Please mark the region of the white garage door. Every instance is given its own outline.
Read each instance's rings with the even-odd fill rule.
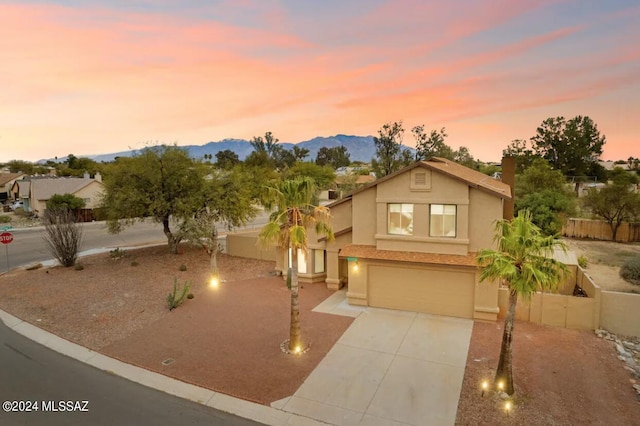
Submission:
[[[368,300],[370,306],[422,312],[434,314],[467,318],[473,318],[474,300],[474,274],[453,270],[449,271],[437,269],[419,268],[401,268],[392,266],[374,265],[368,265]]]

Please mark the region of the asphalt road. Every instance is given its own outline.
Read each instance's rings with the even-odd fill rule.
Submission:
[[[127,247],[157,243],[166,243],[166,238],[159,223],[149,221],[135,224],[126,228],[120,234],[109,234],[105,222],[82,223],[83,235],[81,251],[99,248],[108,248]],[[0,247],[0,272],[4,272],[15,267],[48,260],[53,258],[43,238],[44,232],[44,227],[35,227],[10,230],[14,238],[11,243]],[[260,212],[245,228],[253,229],[264,225],[268,220],[267,214]],[[221,233],[225,230],[223,225],[217,226]]]
[[[3,409],[0,413],[0,425],[12,426],[31,425],[37,426],[76,425],[219,425],[244,426],[261,424],[172,396],[162,392],[137,384],[87,365],[44,347],[14,332],[0,321],[0,400],[3,404]],[[28,404],[33,411],[33,402],[37,402],[39,411],[23,412],[5,412],[7,401],[22,401],[12,403],[16,409],[25,409]],[[72,409],[77,411],[60,411],[60,401],[66,410]]]

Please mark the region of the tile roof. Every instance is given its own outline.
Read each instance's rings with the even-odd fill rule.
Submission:
[[[417,167],[420,167],[436,171],[464,182],[471,186],[485,191],[502,198],[508,199],[512,199],[511,189],[509,185],[482,173],[444,158],[435,157],[428,160],[420,161],[414,163],[406,167],[370,183],[351,192],[341,199],[327,205],[330,208],[351,199],[353,195],[359,193],[379,184],[380,183],[391,179],[400,174],[405,173]]]
[[[430,160],[420,162],[427,168],[433,169],[463,181],[475,187],[484,189],[497,195],[503,198],[512,198],[511,190],[509,185],[473,169],[461,165],[455,162],[445,159],[436,157]]]
[[[340,258],[355,257],[364,259],[393,261],[440,265],[465,266],[478,266],[476,262],[476,253],[470,253],[467,255],[456,255],[400,251],[382,250],[378,250],[375,246],[365,245],[349,244],[342,248],[339,254]]]
[[[24,173],[0,173],[0,186],[2,186],[12,181],[12,180],[17,179],[24,175]]]
[[[53,194],[74,194],[83,188],[95,181],[94,179],[82,178],[46,178],[44,179],[35,179],[31,180],[31,192],[35,195],[35,199],[40,200],[49,200]]]

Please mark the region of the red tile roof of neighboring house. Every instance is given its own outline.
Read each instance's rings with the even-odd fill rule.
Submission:
[[[381,260],[443,265],[460,266],[478,266],[476,260],[476,253],[470,253],[467,255],[458,255],[427,253],[402,251],[380,250],[374,246],[368,245],[363,245],[349,244],[342,248],[339,254],[340,258],[352,257],[375,260]]]

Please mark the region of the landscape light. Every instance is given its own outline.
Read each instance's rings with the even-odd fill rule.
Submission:
[[[219,279],[215,276],[210,279],[210,286],[213,288],[218,288],[219,284]]]
[[[485,379],[482,383],[482,392],[481,396],[484,396],[485,391],[489,390],[488,389],[488,383]]]
[[[512,408],[512,404],[511,401],[506,401],[504,405],[504,408],[507,414],[508,416]]]
[[[504,387],[504,383],[503,381],[499,381],[498,384],[498,389],[501,391],[503,391]]]

